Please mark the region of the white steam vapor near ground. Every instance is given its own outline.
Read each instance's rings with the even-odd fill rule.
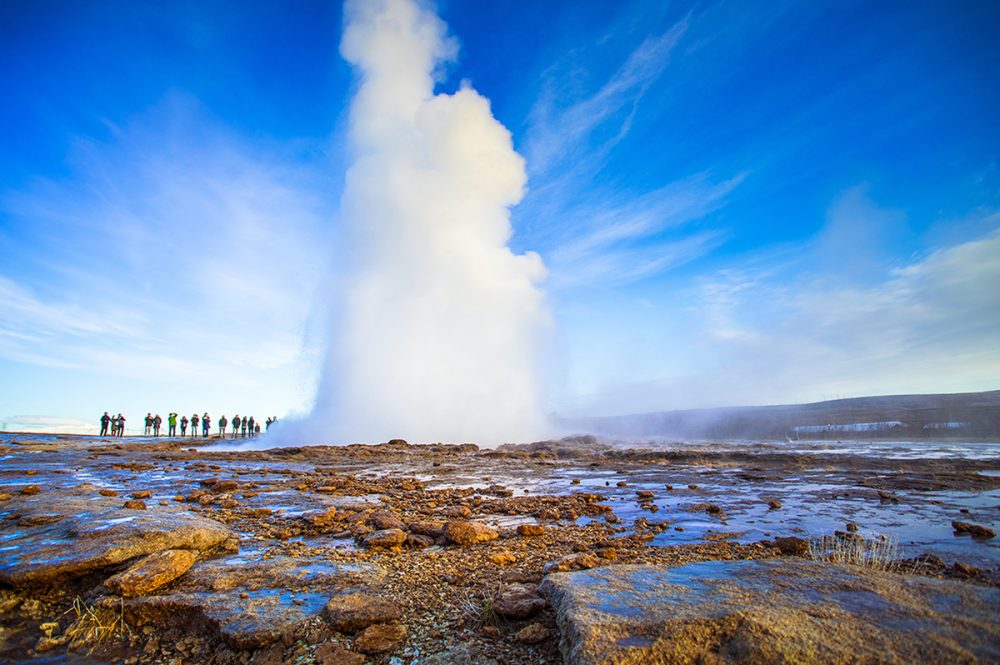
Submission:
[[[526,181],[524,160],[514,151],[510,132],[492,116],[489,101],[465,84],[455,94],[434,94],[435,72],[456,50],[441,19],[412,0],[348,0],[341,52],[362,77],[351,111],[350,137],[356,159],[347,174],[341,209],[346,276],[330,352],[311,416],[274,429],[266,443],[303,443],[379,441],[398,436],[413,441],[475,442],[483,444],[530,439],[545,433],[536,363],[539,343],[551,319],[540,287],[546,271],[538,254],[515,255],[507,246],[511,231],[508,209],[521,199]]]

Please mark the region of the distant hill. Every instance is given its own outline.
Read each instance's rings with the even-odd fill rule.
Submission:
[[[627,436],[656,436],[682,438],[801,438],[806,439],[883,438],[949,438],[953,437],[1000,438],[1000,390],[975,393],[907,395],[852,398],[806,404],[683,410],[614,416],[565,419],[563,424],[569,428],[596,434]]]

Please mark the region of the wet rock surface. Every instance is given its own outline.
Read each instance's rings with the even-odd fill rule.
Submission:
[[[0,583],[0,662],[21,662],[43,651],[52,662],[211,663],[218,665],[341,662],[549,664],[563,662],[555,610],[533,591],[549,570],[595,572],[619,563],[677,567],[694,562],[786,558],[776,538],[797,537],[809,549],[812,538],[841,531],[834,543],[861,543],[881,532],[898,538],[907,573],[966,581],[984,588],[995,583],[1000,543],[953,532],[953,519],[996,530],[1000,480],[997,457],[890,459],[818,449],[803,452],[769,444],[641,449],[576,440],[481,450],[474,446],[388,444],[244,451],[191,447],[191,441],[0,435],[0,568],[10,574],[31,558],[46,563],[30,584]],[[105,587],[107,580],[140,564],[144,557],[176,549],[194,552],[197,560],[186,572],[141,595],[123,598]],[[336,599],[354,594],[385,602],[392,609],[355,625],[333,621]],[[360,635],[373,626],[404,626],[407,636],[388,652],[361,654]],[[196,524],[217,535],[209,540],[181,536]],[[124,508],[124,501],[143,501],[147,510]],[[467,529],[445,528],[457,522],[481,525]]]
[[[157,507],[140,512],[122,510],[114,500],[90,500],[63,494],[50,502],[37,501],[17,506],[16,511],[20,522],[34,525],[5,535],[0,553],[0,583],[17,587],[46,585],[104,570],[138,557],[169,550],[211,551],[235,539],[234,531],[219,522],[167,508]],[[53,521],[48,516],[53,508],[58,509],[63,518]],[[40,515],[45,515],[47,519],[31,522]]]
[[[731,662],[736,663],[808,662],[815,663],[947,662],[952,663],[993,662],[1000,658],[1000,590],[951,581],[914,578],[844,566],[823,565],[811,562],[743,561],[735,562],[702,562],[674,568],[641,565],[611,566],[593,570],[547,576],[541,587],[557,611],[563,657],[566,664]]]

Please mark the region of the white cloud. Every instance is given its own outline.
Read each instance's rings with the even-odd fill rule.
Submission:
[[[71,156],[69,176],[34,183],[3,195],[8,260],[0,269],[0,357],[23,363],[80,368],[100,376],[253,384],[261,371],[291,367],[302,361],[305,331],[314,317],[315,292],[327,274],[331,239],[328,201],[314,178],[315,167],[295,156],[258,148],[209,120],[195,102],[176,95],[124,128],[116,128],[109,142],[79,139]]]

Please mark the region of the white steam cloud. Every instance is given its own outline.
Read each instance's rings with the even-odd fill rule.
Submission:
[[[273,434],[288,443],[374,441],[395,437],[421,442],[431,441],[492,443],[530,439],[544,432],[537,364],[539,343],[551,321],[540,285],[546,271],[537,253],[515,254],[506,246],[512,232],[508,210],[522,199],[526,178],[524,160],[514,151],[510,132],[492,116],[489,101],[464,83],[455,94],[434,94],[436,70],[456,52],[442,20],[412,0],[348,0],[341,53],[360,72],[360,85],[351,109],[350,134],[355,160],[347,174],[341,209],[345,276],[329,355],[312,414],[302,422],[284,426]]]

